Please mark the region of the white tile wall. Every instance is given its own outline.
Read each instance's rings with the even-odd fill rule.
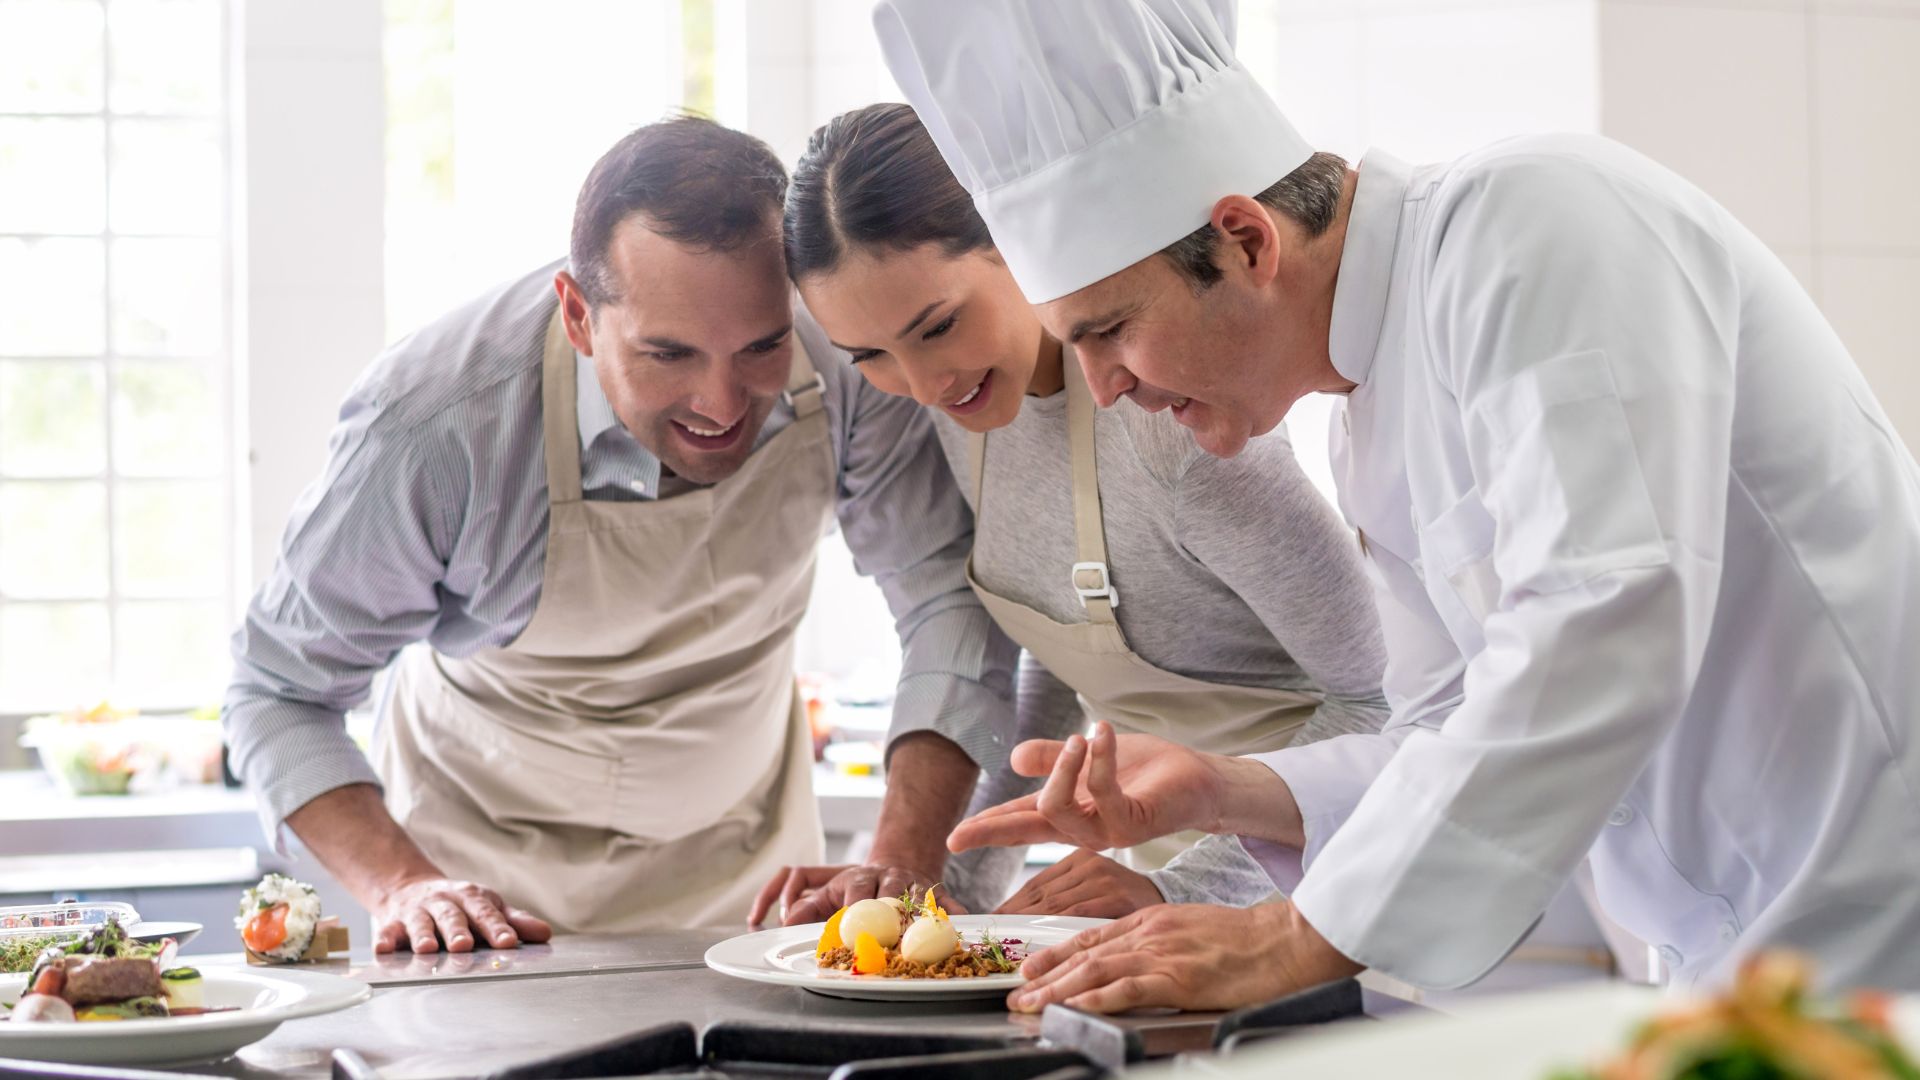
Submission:
[[[1366,22],[1362,64],[1368,140],[1411,161],[1443,160],[1504,137],[1533,132],[1597,130],[1600,104],[1599,62],[1594,5],[1584,0],[1558,2],[1536,1],[1468,9],[1371,16]]]
[[[1910,15],[1815,14],[1812,19],[1813,137],[1818,242],[1827,247],[1920,250],[1920,199],[1914,198],[1914,177],[1920,174],[1920,6]]]
[[[1775,250],[1811,248],[1813,240],[1808,111],[1809,92],[1805,13],[1795,11],[1718,9],[1674,4],[1608,3],[1601,11],[1602,128],[1606,133],[1669,166],[1714,196]]]

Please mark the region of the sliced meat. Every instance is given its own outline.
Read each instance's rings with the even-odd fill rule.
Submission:
[[[157,968],[150,959],[71,956],[62,961],[67,975],[62,997],[75,1006],[118,1002],[137,997],[160,996],[164,992]]]

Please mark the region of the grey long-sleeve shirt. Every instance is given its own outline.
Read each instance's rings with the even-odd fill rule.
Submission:
[[[511,643],[530,622],[540,595],[548,516],[540,399],[542,344],[557,301],[550,284],[557,262],[498,289],[395,344],[361,376],[342,407],[324,471],[294,507],[275,566],[232,639],[235,670],[223,713],[234,768],[258,794],[262,822],[277,844],[285,816],[330,789],[378,778],[344,731],[344,712],[366,700],[372,681],[404,646],[422,641],[455,658]],[[839,468],[836,515],[860,571],[877,579],[894,616],[905,657],[889,737],[930,729],[952,739],[988,771],[1004,763],[1011,728],[1015,652],[965,586],[963,567],[971,542],[971,519],[931,433],[926,416],[914,403],[873,391],[801,310],[795,328],[825,382],[824,404]],[[588,500],[659,498],[660,463],[618,424],[595,378],[578,380],[583,483]],[[792,422],[792,411],[781,403],[766,422],[762,442]]]
[[[1222,460],[1203,453],[1169,413],[1149,414],[1125,400],[1095,415],[1099,481],[1112,581],[1126,601],[1114,610],[1131,649],[1154,666],[1204,681],[1297,690],[1319,697],[1320,704],[1294,744],[1380,729],[1390,711],[1380,688],[1386,660],[1377,615],[1353,534],[1306,478],[1283,431],[1255,440],[1237,457]],[[988,437],[985,510],[976,526],[975,573],[984,587],[1068,623],[1087,618],[1066,569],[1076,560],[1065,401],[1063,394],[1025,399],[1017,419]],[[1272,880],[1232,837],[1213,837],[1190,849],[1152,877],[1169,901],[1250,904],[1273,893]],[[1072,695],[1025,686],[1051,674],[1027,670],[1023,677],[1021,737],[1061,737],[1086,723]],[[950,465],[972,502],[969,435],[947,416],[934,420]],[[987,777],[978,803],[1013,797],[1028,789],[1016,777]]]

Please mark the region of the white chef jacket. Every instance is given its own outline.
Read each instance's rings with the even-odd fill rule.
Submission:
[[[1605,913],[1659,950],[1677,986],[1722,982],[1745,952],[1782,944],[1813,953],[1826,983],[1920,990],[1920,471],[1834,332],[1780,261],[1718,205],[1670,172],[1603,138],[1554,136],[1509,140],[1447,165],[1411,168],[1376,151],[1362,163],[1332,311],[1331,360],[1355,388],[1333,438],[1342,509],[1363,534],[1389,648],[1387,729],[1261,755],[1291,786],[1307,824],[1305,853],[1250,843],[1315,928],[1348,957],[1428,988],[1470,984],[1503,958],[1585,857]]]

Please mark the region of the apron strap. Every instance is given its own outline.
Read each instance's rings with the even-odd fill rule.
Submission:
[[[1071,572],[1072,584],[1088,613],[1090,623],[1115,625],[1114,611],[1121,599],[1112,583],[1108,564],[1098,483],[1097,454],[1095,428],[1095,406],[1082,367],[1069,352],[1062,357],[1067,397],[1067,415],[1071,453],[1077,560]]]
[[[550,504],[580,502],[582,497],[576,373],[577,356],[566,334],[561,305],[557,303],[544,339],[542,371],[543,444]]]
[[[803,420],[824,409],[824,380],[813,364],[803,342],[796,333],[793,337],[794,351],[787,388],[782,395],[782,400],[792,408],[796,420]]]

